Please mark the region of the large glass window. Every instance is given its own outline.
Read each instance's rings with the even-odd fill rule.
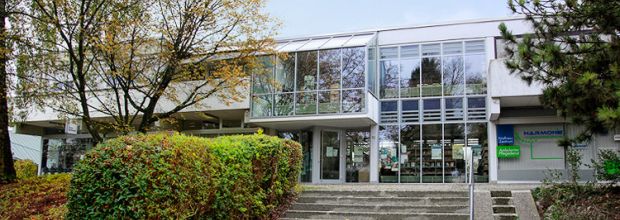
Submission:
[[[301,173],[300,174],[300,178],[301,182],[312,182],[312,132],[306,131],[295,131],[293,132],[279,132],[278,135],[281,138],[297,141],[302,147],[302,156],[303,156]]]
[[[379,159],[380,157],[379,166],[379,181],[389,183],[398,183],[398,173],[399,169],[398,164],[398,154],[397,149],[399,145],[399,127],[395,125],[389,125],[385,126],[379,126]]]
[[[443,183],[443,175],[442,162],[443,158],[442,137],[442,124],[427,124],[423,125],[422,132],[422,183]]]
[[[464,69],[463,58],[460,54],[456,56],[447,56],[443,57],[443,73],[444,95],[448,96],[461,95],[464,93]]]
[[[486,94],[486,62],[484,53],[479,55],[467,55],[464,57],[465,67],[465,73],[467,89],[467,94]]]
[[[368,76],[367,81],[368,85],[368,89],[372,94],[376,94],[376,83],[377,73],[376,69],[377,67],[376,62],[376,57],[375,52],[376,54],[376,49],[373,47],[369,47],[368,50]]]
[[[317,79],[316,80],[317,74],[317,51],[308,51],[306,52],[301,52],[297,53],[297,91],[304,91],[315,90],[317,89],[316,85]]]
[[[362,89],[356,89],[354,90],[343,90],[342,105],[342,109],[344,113],[355,112],[363,112],[365,104],[364,106],[365,101],[364,98],[364,90]]]
[[[258,94],[271,93],[273,92],[273,84],[274,86],[273,77],[273,56],[260,56],[258,58],[259,66],[252,71],[253,75],[252,84],[254,94]]]
[[[272,105],[273,101],[272,98],[273,98],[271,94],[267,94],[269,95],[256,95],[252,96],[252,116],[255,117],[267,117],[272,115]]]
[[[343,88],[363,88],[364,84],[365,58],[365,54],[364,48],[348,48],[342,49],[342,84]],[[371,71],[369,68],[369,72]]]
[[[340,90],[331,90],[329,91],[320,91],[319,94],[319,113],[335,113],[340,112]]]
[[[466,170],[465,172],[466,164],[466,158],[464,158],[465,134],[465,124],[445,124],[444,131],[444,158],[445,182],[450,183],[466,183]]]
[[[426,97],[431,96],[441,96],[442,87],[441,82],[442,82],[441,77],[441,61],[440,57],[427,57],[422,59],[421,66],[422,64],[422,86],[421,84],[422,92],[422,96]]]
[[[346,182],[369,182],[370,178],[370,131],[345,131],[346,139],[346,155],[347,153],[346,162]]]
[[[275,94],[274,115],[275,116],[286,116],[293,115],[294,94],[292,93],[286,93],[282,94]]]
[[[276,86],[275,92],[293,92],[295,84],[295,54],[287,54],[279,58],[277,63],[276,74]]]
[[[295,113],[298,115],[312,114],[316,114],[317,110],[317,101],[316,92],[299,92],[301,93],[297,93],[296,100]]]
[[[467,125],[468,135],[467,140],[467,144],[472,150],[473,158],[474,178],[475,182],[488,182],[488,146],[487,127],[487,123],[471,123]]]
[[[411,59],[409,60],[401,60],[400,88],[400,95],[402,98],[413,97],[420,97],[420,59]]]
[[[401,164],[400,177],[400,183],[420,183],[420,155],[421,148],[420,141],[420,125],[405,125],[401,127],[400,136],[401,140],[400,149],[400,160]]]
[[[341,76],[341,72],[340,63],[341,65],[340,49],[332,49],[330,50],[323,50],[319,51],[319,67],[320,65],[319,74],[319,90],[340,89]]]
[[[380,62],[380,94],[381,98],[398,98],[398,85],[399,81],[398,76],[399,73],[398,68],[398,62],[394,60],[385,60]]]

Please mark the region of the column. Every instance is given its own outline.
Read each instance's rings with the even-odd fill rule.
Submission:
[[[379,129],[379,125],[371,125],[370,136],[370,183],[378,183],[379,181],[379,170],[378,166],[379,162],[379,152],[378,147],[379,143],[378,139]]]

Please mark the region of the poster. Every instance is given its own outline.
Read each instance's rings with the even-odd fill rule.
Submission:
[[[464,159],[464,155],[463,150],[464,144],[453,144],[452,147],[452,158],[455,159]]]

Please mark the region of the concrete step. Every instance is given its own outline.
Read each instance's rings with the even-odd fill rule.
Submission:
[[[340,205],[344,204],[377,205],[408,205],[412,206],[419,205],[417,206],[426,205],[468,205],[469,198],[465,197],[429,197],[425,198],[415,197],[395,197],[391,198],[381,197],[364,197],[342,196],[305,196],[302,194],[296,202],[301,203],[335,204]]]
[[[520,218],[515,214],[493,214],[493,216],[494,220],[516,220]]]
[[[493,210],[493,213],[496,214],[509,214],[516,213],[516,209],[514,206],[510,205],[494,205],[492,206]]]
[[[492,197],[492,204],[495,205],[513,205],[511,197]]]
[[[326,196],[345,196],[368,197],[468,197],[468,191],[357,191],[353,190],[349,191],[324,191],[318,190],[314,191],[310,190],[311,191],[304,191],[301,196],[309,196],[313,197]]]
[[[345,219],[368,220],[389,220],[406,219],[411,220],[415,219],[434,220],[464,220],[469,218],[468,214],[454,213],[412,213],[390,212],[375,212],[371,211],[365,212],[349,212],[341,211],[343,212],[329,211],[311,211],[289,210],[284,218],[287,219]]]
[[[327,204],[305,203],[295,203],[289,210],[293,210],[331,211],[338,212],[384,212],[415,213],[469,213],[468,205],[457,205],[435,206],[424,205],[420,206],[400,205],[369,205],[337,204]]]
[[[491,191],[491,197],[512,197],[512,195],[511,191]]]

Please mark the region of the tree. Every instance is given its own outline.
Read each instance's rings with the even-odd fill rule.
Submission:
[[[31,39],[28,49],[21,51],[30,58],[19,63],[27,84],[21,92],[35,98],[39,106],[44,106],[61,113],[64,117],[81,119],[85,127],[97,142],[101,141],[106,133],[128,133],[134,131],[147,132],[156,121],[170,118],[176,113],[188,108],[203,105],[207,98],[213,97],[225,103],[239,101],[243,96],[242,87],[246,86],[250,70],[257,69],[261,64],[254,55],[270,52],[276,27],[272,19],[261,11],[265,0],[69,0],[65,1],[47,0],[33,0],[30,17]]]
[[[6,21],[8,17],[7,6],[7,0],[0,0],[0,182],[11,181],[15,180],[17,175],[14,166],[13,156],[11,150],[11,146],[8,128],[9,128],[8,98],[8,92],[7,61],[10,52],[6,38],[8,35]]]
[[[503,23],[498,27],[507,44],[505,49],[509,57],[505,63],[510,71],[517,74],[528,83],[537,82],[545,86],[541,100],[545,106],[557,109],[559,115],[571,119],[574,123],[584,125],[586,130],[573,141],[583,141],[595,134],[617,127],[620,122],[620,40],[618,35],[620,31],[620,1],[590,0],[583,1],[571,0],[559,1],[547,0],[510,0],[508,4],[513,13],[525,16],[526,21],[533,27],[533,33],[520,36],[513,35]]]

